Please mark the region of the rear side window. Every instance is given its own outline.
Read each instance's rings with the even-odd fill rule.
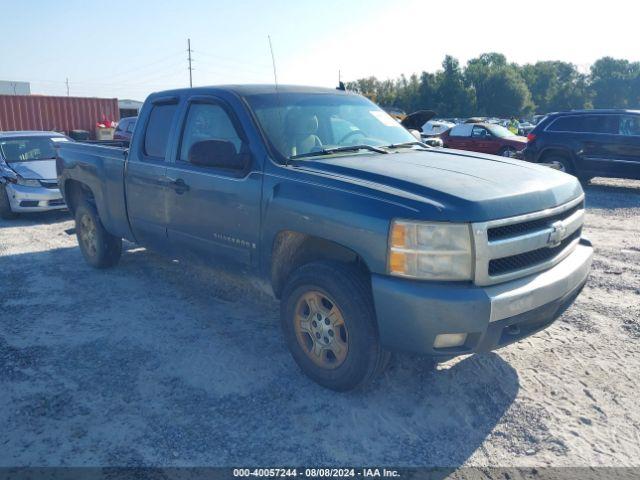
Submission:
[[[461,124],[454,126],[451,130],[448,136],[455,137],[467,137],[471,136],[471,133],[473,126],[472,124]]]
[[[177,104],[164,104],[154,106],[151,112],[147,126],[145,135],[144,150],[145,154],[151,157],[164,158],[166,154],[166,150],[170,131],[175,114],[177,110]]]
[[[619,127],[619,117],[615,115],[586,115],[582,116],[575,116],[561,117],[555,120],[548,128],[549,131],[556,132],[596,133],[603,134],[614,134],[618,133]]]

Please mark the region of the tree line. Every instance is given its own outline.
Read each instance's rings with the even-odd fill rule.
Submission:
[[[447,55],[442,63],[442,69],[433,73],[425,72],[388,80],[379,80],[374,76],[346,83],[346,88],[364,94],[383,107],[391,107],[410,112],[422,109],[435,110],[440,117],[468,117],[473,116],[522,117],[556,111],[593,108],[640,108],[640,63],[605,56],[591,65],[589,74],[580,73],[574,64],[560,61],[541,61],[534,64],[520,65],[508,62],[505,56],[499,53],[486,53],[470,60],[463,68],[455,57]]]

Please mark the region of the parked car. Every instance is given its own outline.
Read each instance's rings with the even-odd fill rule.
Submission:
[[[528,136],[528,143],[523,152],[523,158],[528,161],[551,164],[561,170],[580,177],[584,182],[595,176],[606,177],[640,179],[640,110],[583,110],[549,114],[545,117]]]
[[[45,211],[66,208],[58,186],[55,163],[56,151],[53,145],[69,141],[68,137],[54,132],[23,131],[0,132],[0,217],[4,219],[14,218],[20,213]]]
[[[445,148],[448,148],[493,154],[508,157],[513,157],[527,145],[527,141],[526,137],[517,136],[501,125],[485,123],[467,123],[456,125],[450,130],[441,135]]]
[[[99,269],[116,265],[121,254],[123,238],[174,257],[197,257],[259,277],[281,301],[281,319],[285,341],[299,367],[319,385],[345,391],[367,383],[385,366],[390,351],[405,351],[443,358],[500,348],[547,327],[573,302],[587,280],[593,249],[582,236],[585,197],[577,178],[545,167],[514,160],[423,147],[406,129],[368,99],[349,92],[307,87],[256,85],[175,90],[152,94],[143,105],[129,149],[78,143],[60,144],[58,155],[59,179],[64,196],[75,217],[78,242],[86,262]],[[358,129],[344,129],[345,122]]]
[[[418,132],[422,142],[433,147],[442,147],[443,143],[439,135],[451,127],[445,122],[436,122],[432,120],[436,113],[436,112],[429,110],[421,110],[412,113],[404,117],[400,123],[406,128],[411,131]]]
[[[137,117],[127,117],[121,119],[118,123],[115,129],[114,134],[113,140],[130,141],[137,119]]]
[[[527,121],[520,121],[518,125],[518,135],[521,136],[526,137],[535,127],[535,125]]]

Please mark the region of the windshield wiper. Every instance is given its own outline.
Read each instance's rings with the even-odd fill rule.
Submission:
[[[289,159],[294,159],[306,157],[310,157],[326,155],[341,152],[357,151],[362,150],[367,150],[383,154],[388,154],[389,152],[379,147],[363,144],[361,145],[355,145],[326,148],[316,151],[295,155],[289,157]]]
[[[394,144],[386,145],[385,148],[391,149],[404,148],[408,148],[414,146],[418,146],[429,149],[430,147],[424,143],[419,141],[413,141],[409,142],[406,142]]]

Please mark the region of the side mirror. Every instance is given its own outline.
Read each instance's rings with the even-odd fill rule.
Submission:
[[[188,158],[189,162],[195,165],[207,167],[212,167],[240,171],[245,169],[247,157],[237,153],[234,145],[231,141],[225,140],[202,140],[194,143],[189,149]]]
[[[411,129],[410,132],[417,140],[422,141],[421,133],[419,130]]]

